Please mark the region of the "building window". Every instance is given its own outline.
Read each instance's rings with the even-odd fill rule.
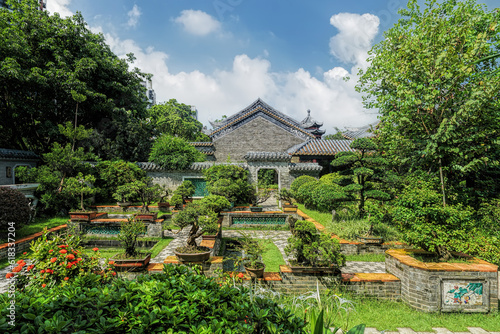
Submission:
[[[8,166],[7,168],[6,166],[6,177],[8,178],[12,178],[12,167]]]

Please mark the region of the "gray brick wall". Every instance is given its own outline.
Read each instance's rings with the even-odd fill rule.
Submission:
[[[294,135],[275,125],[261,117],[257,118],[214,141],[215,153],[216,160],[220,162],[225,162],[229,154],[232,162],[244,161],[243,157],[247,152],[254,151],[280,152],[285,151],[292,146],[304,142],[304,140]]]

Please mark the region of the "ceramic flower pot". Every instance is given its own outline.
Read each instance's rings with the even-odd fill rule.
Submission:
[[[178,249],[175,249],[174,252],[180,262],[203,262],[209,259],[211,253],[211,249],[207,247],[198,247],[198,248],[203,250],[202,252],[194,253],[186,253],[178,251]]]

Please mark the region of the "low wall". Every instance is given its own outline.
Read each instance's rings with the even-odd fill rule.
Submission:
[[[11,253],[13,248],[16,254],[24,252],[30,250],[30,243],[35,240],[42,236],[42,232],[39,232],[24,238],[17,240],[13,243],[15,247],[12,247],[12,243],[5,243],[0,246],[0,259],[8,259],[9,249]],[[53,232],[62,232],[66,229],[68,225],[64,224],[47,230]]]
[[[386,258],[386,271],[401,279],[401,299],[409,305],[417,309],[427,312],[498,312],[498,266],[473,258],[467,263],[425,263],[417,260],[408,254],[413,253],[426,253],[422,251],[408,250],[388,250]]]
[[[341,287],[347,291],[360,296],[379,299],[392,300],[401,300],[401,281],[395,276],[390,274],[374,273],[356,273],[354,274],[342,274]]]

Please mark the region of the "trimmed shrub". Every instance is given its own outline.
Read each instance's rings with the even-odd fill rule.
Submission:
[[[317,181],[317,179],[311,176],[307,175],[303,175],[298,177],[291,183],[290,189],[293,193],[297,193],[298,189],[305,183],[312,181]]]
[[[91,287],[81,285],[82,281],[89,285],[90,277],[78,278],[73,284],[23,292],[16,294],[15,312],[16,320],[13,327],[8,322],[10,300],[7,293],[0,295],[0,332],[35,332],[80,333],[89,332],[112,333],[268,333],[272,327],[284,333],[304,333],[306,324],[304,319],[295,316],[290,310],[281,307],[271,299],[250,295],[248,290],[244,288],[237,289],[226,285],[221,286],[218,282],[195,273],[189,267],[166,265],[162,274],[142,275],[135,280],[117,280],[112,284],[95,284]]]
[[[338,205],[348,198],[348,195],[344,193],[343,188],[336,184],[326,184],[321,182],[316,186],[312,192],[312,197],[310,193],[309,195],[311,198],[313,206],[317,211],[324,212],[330,212],[334,209],[338,207]]]
[[[203,171],[207,184],[207,190],[212,194],[226,197],[230,202],[237,203],[245,203],[250,200],[250,196],[252,193],[252,188],[248,181],[248,171],[241,167],[234,165],[215,165]]]
[[[314,179],[307,182],[303,183],[298,189],[296,192],[296,198],[299,203],[303,203],[307,208],[311,208],[314,209],[315,195],[316,188],[322,184],[319,180]]]
[[[15,228],[19,228],[31,221],[31,210],[29,200],[25,196],[25,195],[18,190],[5,187],[0,187],[0,231],[5,232],[7,231],[9,226],[13,223]]]
[[[111,198],[113,193],[117,191],[118,187],[137,180],[143,180],[146,176],[146,172],[138,167],[135,163],[119,160],[117,161],[101,161],[96,166],[97,174],[95,186],[100,189],[99,196],[99,200],[107,201]]]
[[[185,140],[181,138],[168,135],[163,135],[157,139],[153,145],[150,155],[149,160],[153,162],[164,169],[171,170],[186,170],[192,163],[204,161],[205,159],[204,155],[191,145]]]

